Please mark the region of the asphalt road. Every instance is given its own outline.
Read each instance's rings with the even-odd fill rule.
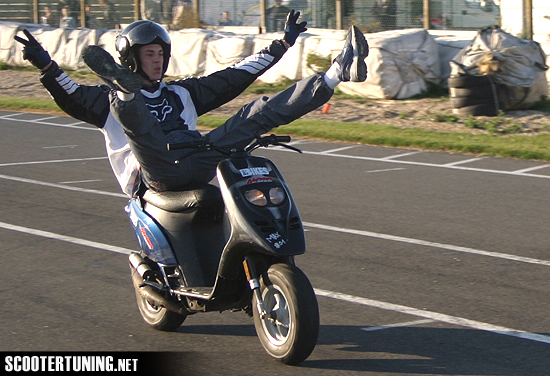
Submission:
[[[549,316],[550,226],[550,163],[303,140],[294,141],[305,153],[301,154],[275,149],[260,151],[275,161],[290,185],[307,229],[308,252],[296,260],[306,273],[317,291],[321,317],[321,333],[315,351],[300,367],[284,366],[268,358],[258,342],[251,319],[240,311],[192,315],[176,333],[164,333],[148,328],[138,314],[125,253],[137,248],[123,209],[127,199],[121,194],[106,159],[102,135],[91,126],[66,117],[0,111],[0,244],[1,266],[0,351],[117,351],[171,352],[165,360],[181,374],[236,375],[506,375],[539,376],[550,375],[550,320]]]

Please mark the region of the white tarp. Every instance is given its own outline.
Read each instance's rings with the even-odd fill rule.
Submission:
[[[538,78],[540,72],[545,72],[546,57],[538,42],[518,38],[497,27],[480,30],[472,42],[458,53],[451,61],[452,74],[465,73],[472,75],[482,75],[484,67],[491,65],[491,69],[498,69],[493,72],[495,82],[511,86],[531,87]]]
[[[304,39],[308,36],[300,36],[293,47],[288,50],[277,64],[264,73],[259,79],[261,82],[271,83],[287,79],[292,80],[298,80],[302,78],[301,74],[303,43]],[[261,34],[255,37],[254,40],[253,52],[257,52],[266,47],[275,39],[281,39],[283,35],[280,33],[268,33],[266,34]]]
[[[308,57],[314,56],[332,61],[342,50],[346,36],[347,31],[335,30],[328,35],[313,35],[305,39],[303,48],[302,69],[302,77],[307,77],[321,70],[320,66],[313,64],[308,64]]]
[[[441,71],[440,73],[442,81],[441,83],[443,86],[447,86],[447,80],[451,74],[450,60],[451,61],[453,57],[469,44],[473,38],[468,38],[453,36],[436,36],[435,39],[438,46],[439,55]]]
[[[206,75],[231,66],[248,56],[252,54],[253,42],[253,36],[247,35],[238,35],[230,33],[217,33],[208,40],[206,51],[206,57],[204,73]]]
[[[187,30],[170,31],[172,45],[171,60],[166,74],[172,76],[191,76],[203,74],[205,67],[205,61],[207,40],[213,33],[198,29],[185,29]]]
[[[545,53],[547,57],[546,61],[546,65],[549,66],[550,66],[550,40],[548,40],[540,43],[541,47]],[[547,81],[550,82],[550,70],[549,68],[546,72]]]
[[[346,93],[369,97],[391,99],[401,99],[408,98],[421,93],[427,89],[427,81],[439,84],[441,80],[438,47],[433,36],[423,29],[409,29],[382,32],[366,35],[370,48],[370,53],[367,59],[368,73],[368,80],[363,83],[343,83],[338,87]]]
[[[472,42],[457,54],[451,61],[451,76],[457,76],[461,74],[467,74],[476,76],[491,75],[495,83],[507,86],[507,102],[512,104],[507,110],[526,107],[538,101],[543,96],[548,95],[548,82],[546,76],[547,67],[546,62],[546,56],[540,45],[535,41],[518,38],[499,28],[495,27],[480,30]]]
[[[14,40],[14,36],[16,35],[18,28],[21,25],[17,23],[4,22],[6,23],[0,23],[0,61],[5,62],[11,65],[23,65],[22,61],[21,53],[16,53],[19,49]]]
[[[369,71],[366,83],[344,83],[339,86],[344,92],[367,97],[397,99],[403,99],[422,93],[427,87],[426,82],[445,83],[450,71],[449,61],[459,47],[469,44],[473,38],[465,36],[434,37],[424,29],[409,29],[366,34],[370,47],[370,54],[367,61]],[[172,55],[167,75],[178,77],[204,75],[232,65],[244,57],[260,50],[274,40],[282,37],[282,33],[248,34],[237,28],[234,33],[225,30],[223,32],[199,29],[169,30],[172,40]],[[76,28],[67,30],[31,24],[22,24],[10,22],[0,22],[0,60],[12,65],[30,65],[22,57],[20,50],[22,46],[12,39],[16,32],[23,36],[22,29],[27,28],[60,65],[73,69],[84,68],[80,55],[83,48],[89,44],[99,44],[115,57],[114,42],[118,30]],[[317,55],[331,61],[341,52],[347,31],[310,29],[299,37],[296,43],[279,62],[259,79],[264,82],[276,82],[284,79],[297,80],[323,69],[307,64],[309,55]]]

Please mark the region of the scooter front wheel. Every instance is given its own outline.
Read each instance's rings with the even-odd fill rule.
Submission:
[[[138,308],[143,319],[149,326],[161,331],[174,331],[181,326],[187,316],[168,310],[165,308],[156,306],[149,303],[136,289],[136,299]]]
[[[319,331],[319,314],[317,300],[313,289],[306,275],[296,266],[285,264],[273,264],[262,278],[261,290],[266,316],[261,319],[256,297],[254,300],[254,322],[257,334],[264,348],[272,357],[285,364],[296,365],[305,360],[312,352],[316,344]]]

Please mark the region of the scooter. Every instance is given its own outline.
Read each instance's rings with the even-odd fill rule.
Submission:
[[[304,253],[306,249],[303,225],[294,200],[286,183],[276,166],[268,159],[250,155],[258,147],[279,146],[302,152],[289,144],[291,137],[271,135],[258,138],[245,149],[225,151],[206,140],[167,145],[169,149],[192,149],[191,154],[212,149],[228,156],[218,164],[216,173],[219,187],[209,184],[184,191],[155,192],[151,190],[129,201],[126,209],[141,251],[132,253],[129,258],[139,311],[147,324],[158,330],[173,331],[180,327],[188,315],[202,312],[243,311],[253,318],[255,329],[263,347],[270,356],[285,364],[298,365],[310,355],[316,344],[319,331],[319,312],[315,293],[306,275],[296,266],[294,257]]]

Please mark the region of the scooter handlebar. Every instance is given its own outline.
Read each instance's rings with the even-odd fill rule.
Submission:
[[[192,141],[177,143],[168,143],[166,148],[170,151],[182,149],[202,149],[206,150],[215,148],[214,144],[212,143],[205,142],[205,140],[196,140]],[[268,136],[259,137],[255,144],[263,146],[272,145],[278,145],[282,143],[287,143],[291,141],[291,137],[287,135],[279,136],[272,134]]]
[[[169,143],[167,144],[167,148],[169,151],[181,149],[197,149],[204,146],[205,144],[206,143],[202,140],[196,140],[198,141],[193,141],[177,143]]]

